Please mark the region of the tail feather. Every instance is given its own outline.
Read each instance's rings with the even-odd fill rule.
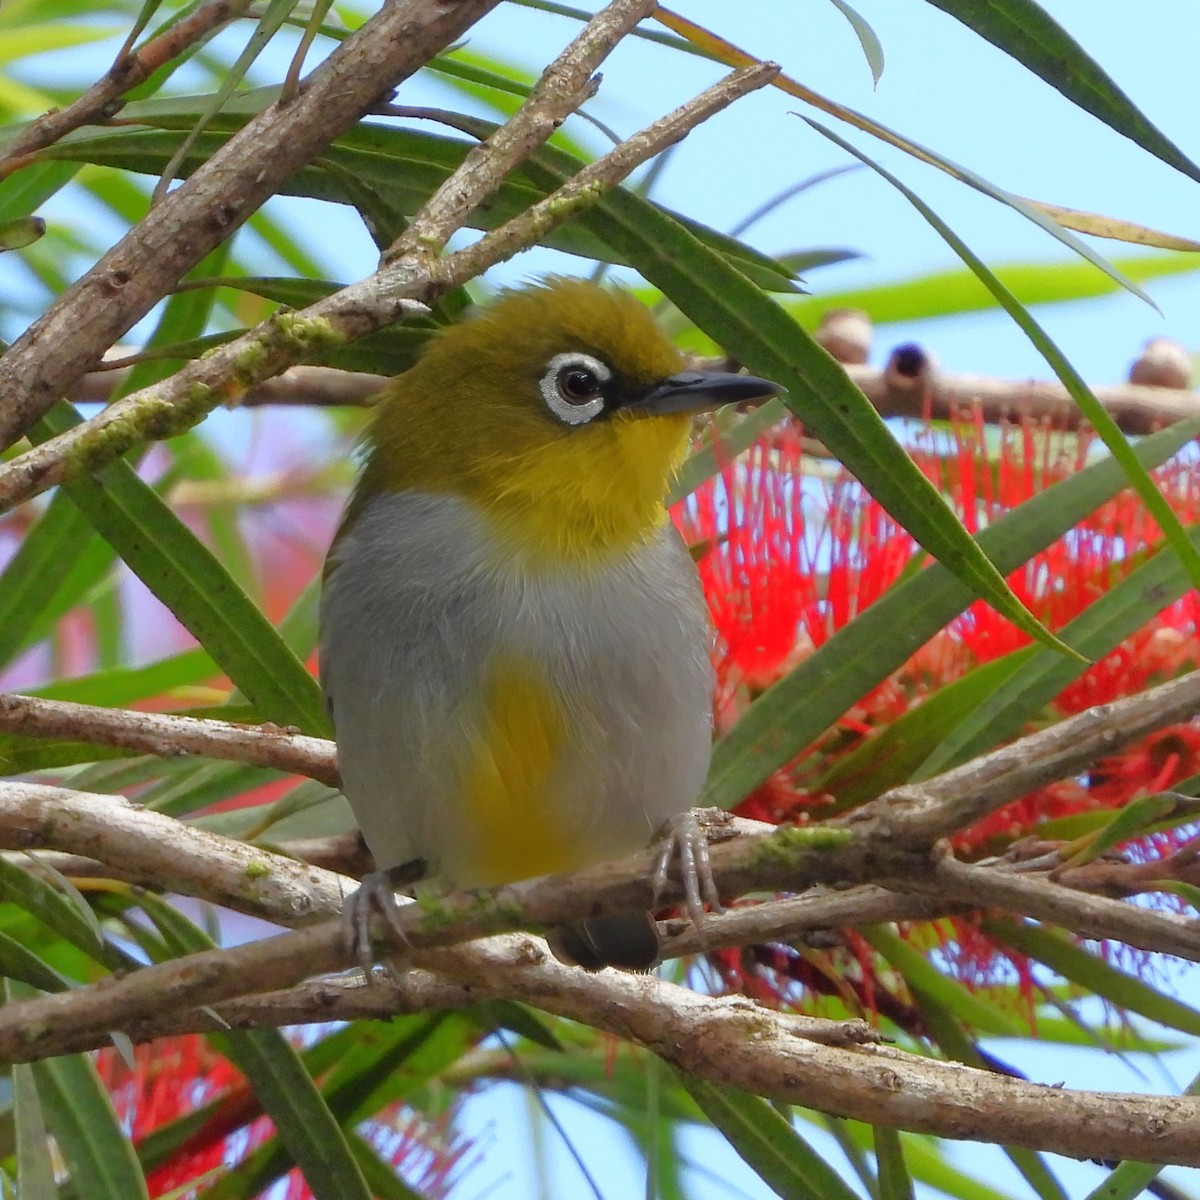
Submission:
[[[553,930],[548,938],[550,947],[558,961],[595,972],[607,966],[634,971],[647,971],[657,962],[661,946],[656,923],[650,913],[624,914],[581,919]]]

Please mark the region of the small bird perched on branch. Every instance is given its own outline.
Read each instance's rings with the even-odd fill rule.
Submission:
[[[686,370],[682,356],[636,298],[579,280],[557,279],[506,294],[484,310],[436,336],[414,367],[387,385],[370,431],[364,467],[328,557],[321,613],[321,673],[335,727],[343,788],[379,869],[351,899],[347,913],[360,956],[368,962],[371,906],[395,918],[394,887],[424,873],[454,887],[488,886],[587,866],[640,849],[666,825],[660,884],[671,854],[679,853],[694,917],[716,894],[696,880],[695,861],[704,861],[704,834],[688,812],[705,782],[711,743],[709,628],[697,571],[664,506],[668,484],[686,449],[693,413],[779,393],[778,385],[751,376]],[[645,969],[658,957],[658,938],[650,913],[576,921],[550,938],[558,957],[594,969],[608,964]]]

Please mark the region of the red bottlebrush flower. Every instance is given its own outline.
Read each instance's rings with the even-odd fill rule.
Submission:
[[[790,421],[764,438],[675,508],[674,516],[697,558],[715,629],[717,734],[729,728],[746,706],[889,588],[919,551],[910,536],[844,471],[822,482],[802,470],[800,430]],[[822,804],[838,805],[839,795],[811,795],[810,786],[842,758],[939,690],[979,666],[1027,645],[1030,639],[982,602],[976,602],[835,722],[835,727],[747,797],[736,811],[761,820],[819,819]],[[1089,436],[1061,436],[1029,423],[987,434],[977,413],[973,422],[958,422],[948,432],[925,428],[912,455],[922,471],[942,490],[969,529],[978,529],[1086,464]],[[1125,490],[1008,578],[1015,592],[1047,627],[1059,630],[1132,570],[1162,536],[1137,496]],[[1138,795],[1166,788],[1200,768],[1200,728],[1186,725],[1166,730],[1096,766],[1087,779],[1064,781],[1022,798],[959,836],[959,849],[998,848],[1033,831],[1044,821],[1093,809],[1116,809]],[[1200,664],[1200,596],[1191,591],[1081,675],[1051,703],[1039,722],[1058,719],[1094,704],[1132,694]],[[1158,470],[1157,482],[1184,523],[1200,520],[1200,478],[1189,461]],[[953,944],[946,952],[966,978],[984,978],[988,939],[976,929],[951,925]],[[716,965],[729,984],[745,962],[729,956]],[[1018,978],[1028,985],[1028,967],[1016,964]],[[781,975],[798,978],[794,966]]]
[[[275,1126],[262,1112],[248,1083],[229,1061],[215,1052],[201,1035],[184,1035],[135,1047],[132,1068],[110,1047],[96,1054],[97,1069],[122,1122],[135,1143],[172,1122],[210,1104],[214,1106],[207,1120],[162,1164],[147,1174],[150,1197],[166,1196],[217,1169],[235,1167],[272,1136]],[[447,1196],[460,1174],[471,1144],[456,1136],[451,1128],[452,1111],[436,1122],[396,1105],[359,1128],[383,1159],[420,1194],[438,1200]],[[312,1200],[312,1193],[297,1168],[270,1192],[273,1200]]]
[[[146,1181],[152,1198],[168,1194],[215,1169],[247,1155],[270,1136],[271,1122],[263,1116],[247,1121],[256,1108],[243,1078],[231,1063],[213,1050],[201,1035],[188,1035],[136,1047],[132,1070],[113,1049],[105,1048],[96,1055],[98,1073],[113,1099],[119,1117],[135,1143],[149,1133],[218,1099],[222,1102],[211,1118],[165,1163],[150,1172]],[[231,1136],[241,1130],[240,1153],[234,1156],[228,1143]]]

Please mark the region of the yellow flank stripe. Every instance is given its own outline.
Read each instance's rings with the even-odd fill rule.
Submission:
[[[568,797],[555,794],[553,773],[568,740],[567,720],[554,693],[536,666],[514,655],[502,655],[489,662],[482,684],[482,715],[474,743],[465,751],[460,796],[465,823],[462,874],[474,886],[489,886],[573,868],[588,858],[563,816]]]

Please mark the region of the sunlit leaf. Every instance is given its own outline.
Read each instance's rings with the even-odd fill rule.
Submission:
[[[1029,313],[988,268],[919,197],[894,176],[831,131],[809,120],[811,125],[871,167],[903,194],[948,243],[985,285],[1043,356],[1115,459],[1122,464],[1133,487],[1163,531],[1168,541],[1185,566],[1194,584],[1200,587],[1200,550],[1193,545],[1172,507],[1134,455],[1132,448],[1113,417],[1095,397],[1085,381]]]
[[[1165,137],[1067,31],[1034,0],[992,0],[982,4],[972,0],[928,0],[1020,62],[1071,101],[1191,178],[1200,181],[1200,169]]]

